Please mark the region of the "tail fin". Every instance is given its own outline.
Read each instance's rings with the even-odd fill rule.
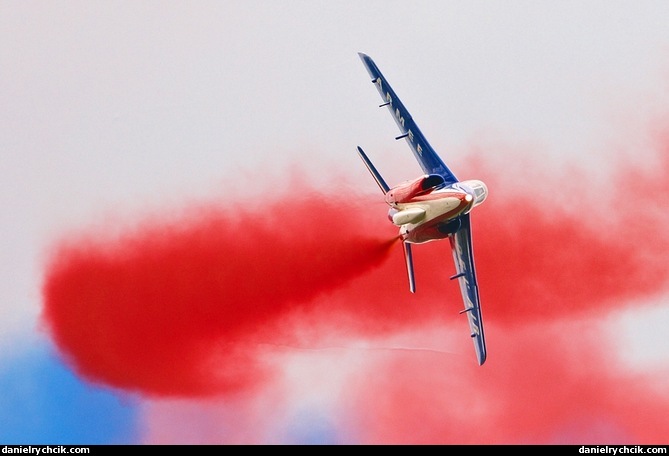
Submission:
[[[364,162],[366,166],[372,175],[385,195],[389,191],[389,187],[383,178],[362,149],[359,145],[357,148],[360,156]]]
[[[360,156],[368,169],[376,181],[381,190],[382,190],[385,195],[390,189],[385,181],[361,147],[358,146],[357,149]],[[403,242],[403,247],[409,282],[410,292],[415,293],[415,281],[413,265],[413,259],[411,247],[411,244],[407,242]]]

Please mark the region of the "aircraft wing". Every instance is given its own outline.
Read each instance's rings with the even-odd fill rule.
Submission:
[[[364,53],[358,53],[382,98],[384,103],[379,106],[387,106],[402,134],[395,139],[406,139],[422,169],[427,174],[438,174],[444,177],[446,185],[459,181],[429,144],[405,107],[397,96],[372,59]]]
[[[458,280],[465,308],[461,313],[467,314],[471,334],[476,352],[479,366],[485,362],[487,354],[480,305],[480,301],[474,263],[470,219],[470,214],[466,214],[461,217],[461,228],[453,235],[449,237],[450,242],[457,273],[450,278]]]

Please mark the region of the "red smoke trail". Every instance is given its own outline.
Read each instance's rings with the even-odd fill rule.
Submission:
[[[55,340],[79,373],[90,380],[151,395],[178,395],[193,396],[228,392],[250,387],[267,377],[254,349],[250,349],[247,340],[252,336],[275,343],[280,341],[281,330],[272,326],[280,316],[305,307],[316,296],[334,292],[337,288],[379,265],[387,257],[393,236],[384,222],[365,214],[366,206],[340,204],[325,195],[313,194],[308,198],[278,197],[257,210],[245,210],[242,204],[237,207],[211,207],[176,223],[155,223],[116,243],[74,240],[58,249],[48,269],[44,286],[44,316]]]
[[[340,384],[322,394],[334,396],[324,412],[330,427],[324,438],[340,442],[444,444],[667,444],[669,397],[655,385],[664,383],[666,365],[655,372],[634,372],[619,358],[618,341],[607,326],[611,312],[628,307],[630,302],[666,292],[669,282],[669,267],[665,257],[669,243],[668,202],[664,199],[669,185],[669,154],[665,154],[657,173],[647,174],[629,168],[614,180],[610,193],[588,201],[581,192],[574,195],[583,206],[583,211],[556,211],[550,199],[514,194],[512,185],[485,168],[468,175],[484,178],[491,190],[491,198],[474,213],[474,238],[490,357],[482,368],[476,365],[464,318],[456,313],[462,307],[456,285],[444,279],[453,272],[449,249],[444,243],[423,244],[415,249],[418,286],[416,295],[409,294],[399,251],[380,267],[344,285],[327,297],[316,298],[292,328],[310,333],[294,337],[310,346],[337,346],[360,355],[365,362],[347,362],[338,351],[285,354],[284,364],[294,358],[306,360],[299,381],[264,397],[273,409],[289,409],[291,403],[302,404],[305,392],[319,384],[324,375],[346,372]],[[267,410],[250,401],[236,404],[245,420],[241,423],[202,408],[201,420],[217,423],[216,432],[198,436],[203,443],[281,442],[289,416],[268,417]],[[149,442],[178,443],[179,432],[163,418],[146,438]],[[371,341],[370,349],[356,349],[346,341],[363,337]],[[255,420],[264,424],[262,435],[249,435],[248,424]],[[592,202],[610,204],[609,211],[587,211]],[[408,333],[399,346],[391,337],[396,333]],[[339,335],[339,343],[326,342],[333,332]],[[661,140],[658,149],[666,152],[669,140]],[[178,423],[180,411],[172,409],[174,423]],[[432,342],[430,334],[448,334]],[[565,197],[557,186],[554,197]],[[168,437],[160,427],[174,431]],[[319,372],[323,363],[330,374]],[[157,405],[156,416],[166,410]],[[587,189],[596,197],[599,189]]]
[[[430,350],[369,350],[341,381],[346,382],[329,411],[335,440],[374,443],[615,443],[667,444],[669,399],[650,388],[655,376],[630,372],[618,357],[605,324],[609,314],[635,300],[666,292],[669,272],[665,253],[669,244],[666,193],[669,167],[665,158],[657,175],[626,170],[604,199],[610,210],[591,213],[588,208],[596,202],[597,188],[566,195],[555,187],[555,198],[573,197],[584,210],[556,213],[554,201],[528,194],[519,195],[493,171],[459,172],[488,182],[492,196],[473,216],[475,249],[490,356],[482,368],[475,363],[456,284],[445,279],[454,272],[449,249],[443,241],[416,247],[417,294],[410,294],[399,248],[389,250],[386,241],[396,234],[377,195],[346,211],[322,194],[294,202],[288,195],[277,195],[266,211],[252,210],[229,214],[213,208],[176,229],[158,223],[115,245],[74,243],[61,249],[48,271],[45,287],[45,315],[58,344],[81,374],[92,380],[153,395],[192,396],[233,393],[258,385],[274,392],[268,402],[277,408],[301,399],[307,385],[299,384],[281,393],[272,384],[282,381],[281,363],[303,348],[342,346],[359,339],[383,341],[398,333],[441,331],[460,336],[436,343]],[[244,425],[228,417],[208,435],[199,437],[206,442],[272,441],[268,419],[253,400],[236,400],[246,423],[261,422],[265,428],[251,437]],[[164,442],[178,434],[157,431],[146,438]],[[406,348],[420,347],[420,337],[405,339]],[[257,343],[289,346],[286,354]],[[666,152],[669,141],[662,137],[659,148]],[[317,381],[304,374],[302,382]],[[238,222],[254,219],[259,225]],[[342,365],[326,363],[335,371]]]

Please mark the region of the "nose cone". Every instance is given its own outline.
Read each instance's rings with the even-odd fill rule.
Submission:
[[[474,196],[468,193],[463,193],[458,195],[458,197],[460,200],[460,204],[461,212],[465,213],[472,209],[474,206],[475,199]]]
[[[460,183],[461,188],[471,194],[474,200],[473,206],[476,206],[484,202],[488,194],[488,190],[486,184],[479,180],[468,180]]]

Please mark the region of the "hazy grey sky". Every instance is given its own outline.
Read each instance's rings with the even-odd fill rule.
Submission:
[[[101,221],[219,194],[234,183],[281,177],[300,160],[315,182],[327,181],[330,169],[350,171],[353,181],[368,182],[354,150],[359,143],[375,156],[387,149],[403,151],[380,165],[390,180],[408,177],[405,169],[415,169],[410,156],[390,141],[396,126],[385,116],[369,108],[379,101],[356,54],[364,51],[376,60],[435,148],[460,161],[472,145],[497,145],[540,151],[540,164],[574,160],[593,166],[606,166],[606,144],[619,142],[617,127],[644,129],[646,120],[666,105],[669,33],[669,3],[661,1],[503,1],[421,1],[409,3],[396,1],[216,1],[176,2],[1,1],[0,6],[0,179],[2,208],[2,342],[8,344],[12,334],[30,334],[39,308],[39,284],[43,254],[53,240],[67,231]],[[504,160],[493,147],[482,147],[491,160]]]

